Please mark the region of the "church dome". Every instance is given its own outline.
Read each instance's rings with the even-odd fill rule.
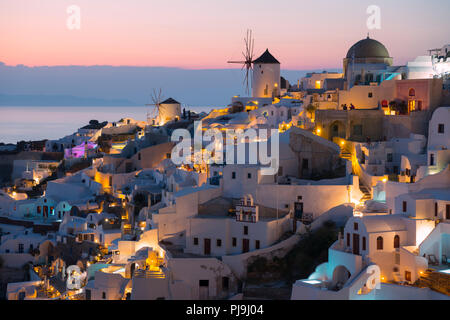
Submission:
[[[367,38],[359,41],[352,46],[348,51],[346,58],[352,58],[353,56],[356,58],[390,58],[388,51],[384,45],[378,41],[371,39],[368,36]]]

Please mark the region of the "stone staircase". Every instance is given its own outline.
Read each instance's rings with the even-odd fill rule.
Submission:
[[[359,187],[362,193],[363,193],[363,197],[360,200],[360,202],[365,203],[365,201],[370,200],[372,199],[372,195],[368,187],[363,184],[360,181],[359,186]]]
[[[349,151],[345,150],[341,150],[340,157],[347,160],[351,161],[352,157],[352,155]]]
[[[360,200],[361,203],[365,203],[365,201],[373,199],[372,198],[371,190],[360,181],[359,184],[359,187],[361,191],[364,195],[363,196]],[[352,160],[352,154],[349,150],[345,149],[341,149],[340,157],[347,160],[351,162]]]

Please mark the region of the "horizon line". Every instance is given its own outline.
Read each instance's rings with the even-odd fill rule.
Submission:
[[[13,65],[0,61],[0,66],[13,67],[41,68],[44,67],[116,67],[118,68],[123,67],[146,68],[158,68],[171,69],[190,70],[194,71],[209,70],[238,70],[242,67],[217,68],[219,67],[207,67],[197,68],[193,67],[171,66],[149,65],[122,65],[100,64],[96,64],[84,65],[80,64],[46,65],[33,65],[19,64]],[[285,68],[280,70],[297,71],[315,71],[320,70],[335,69],[342,70],[342,67],[321,67],[313,68],[307,67],[309,68]]]

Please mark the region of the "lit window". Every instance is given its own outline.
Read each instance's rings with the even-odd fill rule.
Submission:
[[[315,89],[321,89],[321,82],[322,81],[319,80],[315,81]]]

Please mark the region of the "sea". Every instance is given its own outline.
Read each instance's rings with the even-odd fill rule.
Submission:
[[[77,129],[88,124],[90,120],[107,121],[111,122],[118,121],[122,118],[127,117],[133,118],[137,120],[146,121],[147,113],[151,111],[150,107],[122,106],[114,106],[110,107],[106,106],[65,106],[61,107],[55,106],[0,106],[0,142],[16,144],[19,141],[33,141],[47,139],[58,139],[71,134],[77,131]],[[190,110],[197,113],[202,112],[208,112],[215,108],[224,108],[219,106],[212,107],[190,106]]]

